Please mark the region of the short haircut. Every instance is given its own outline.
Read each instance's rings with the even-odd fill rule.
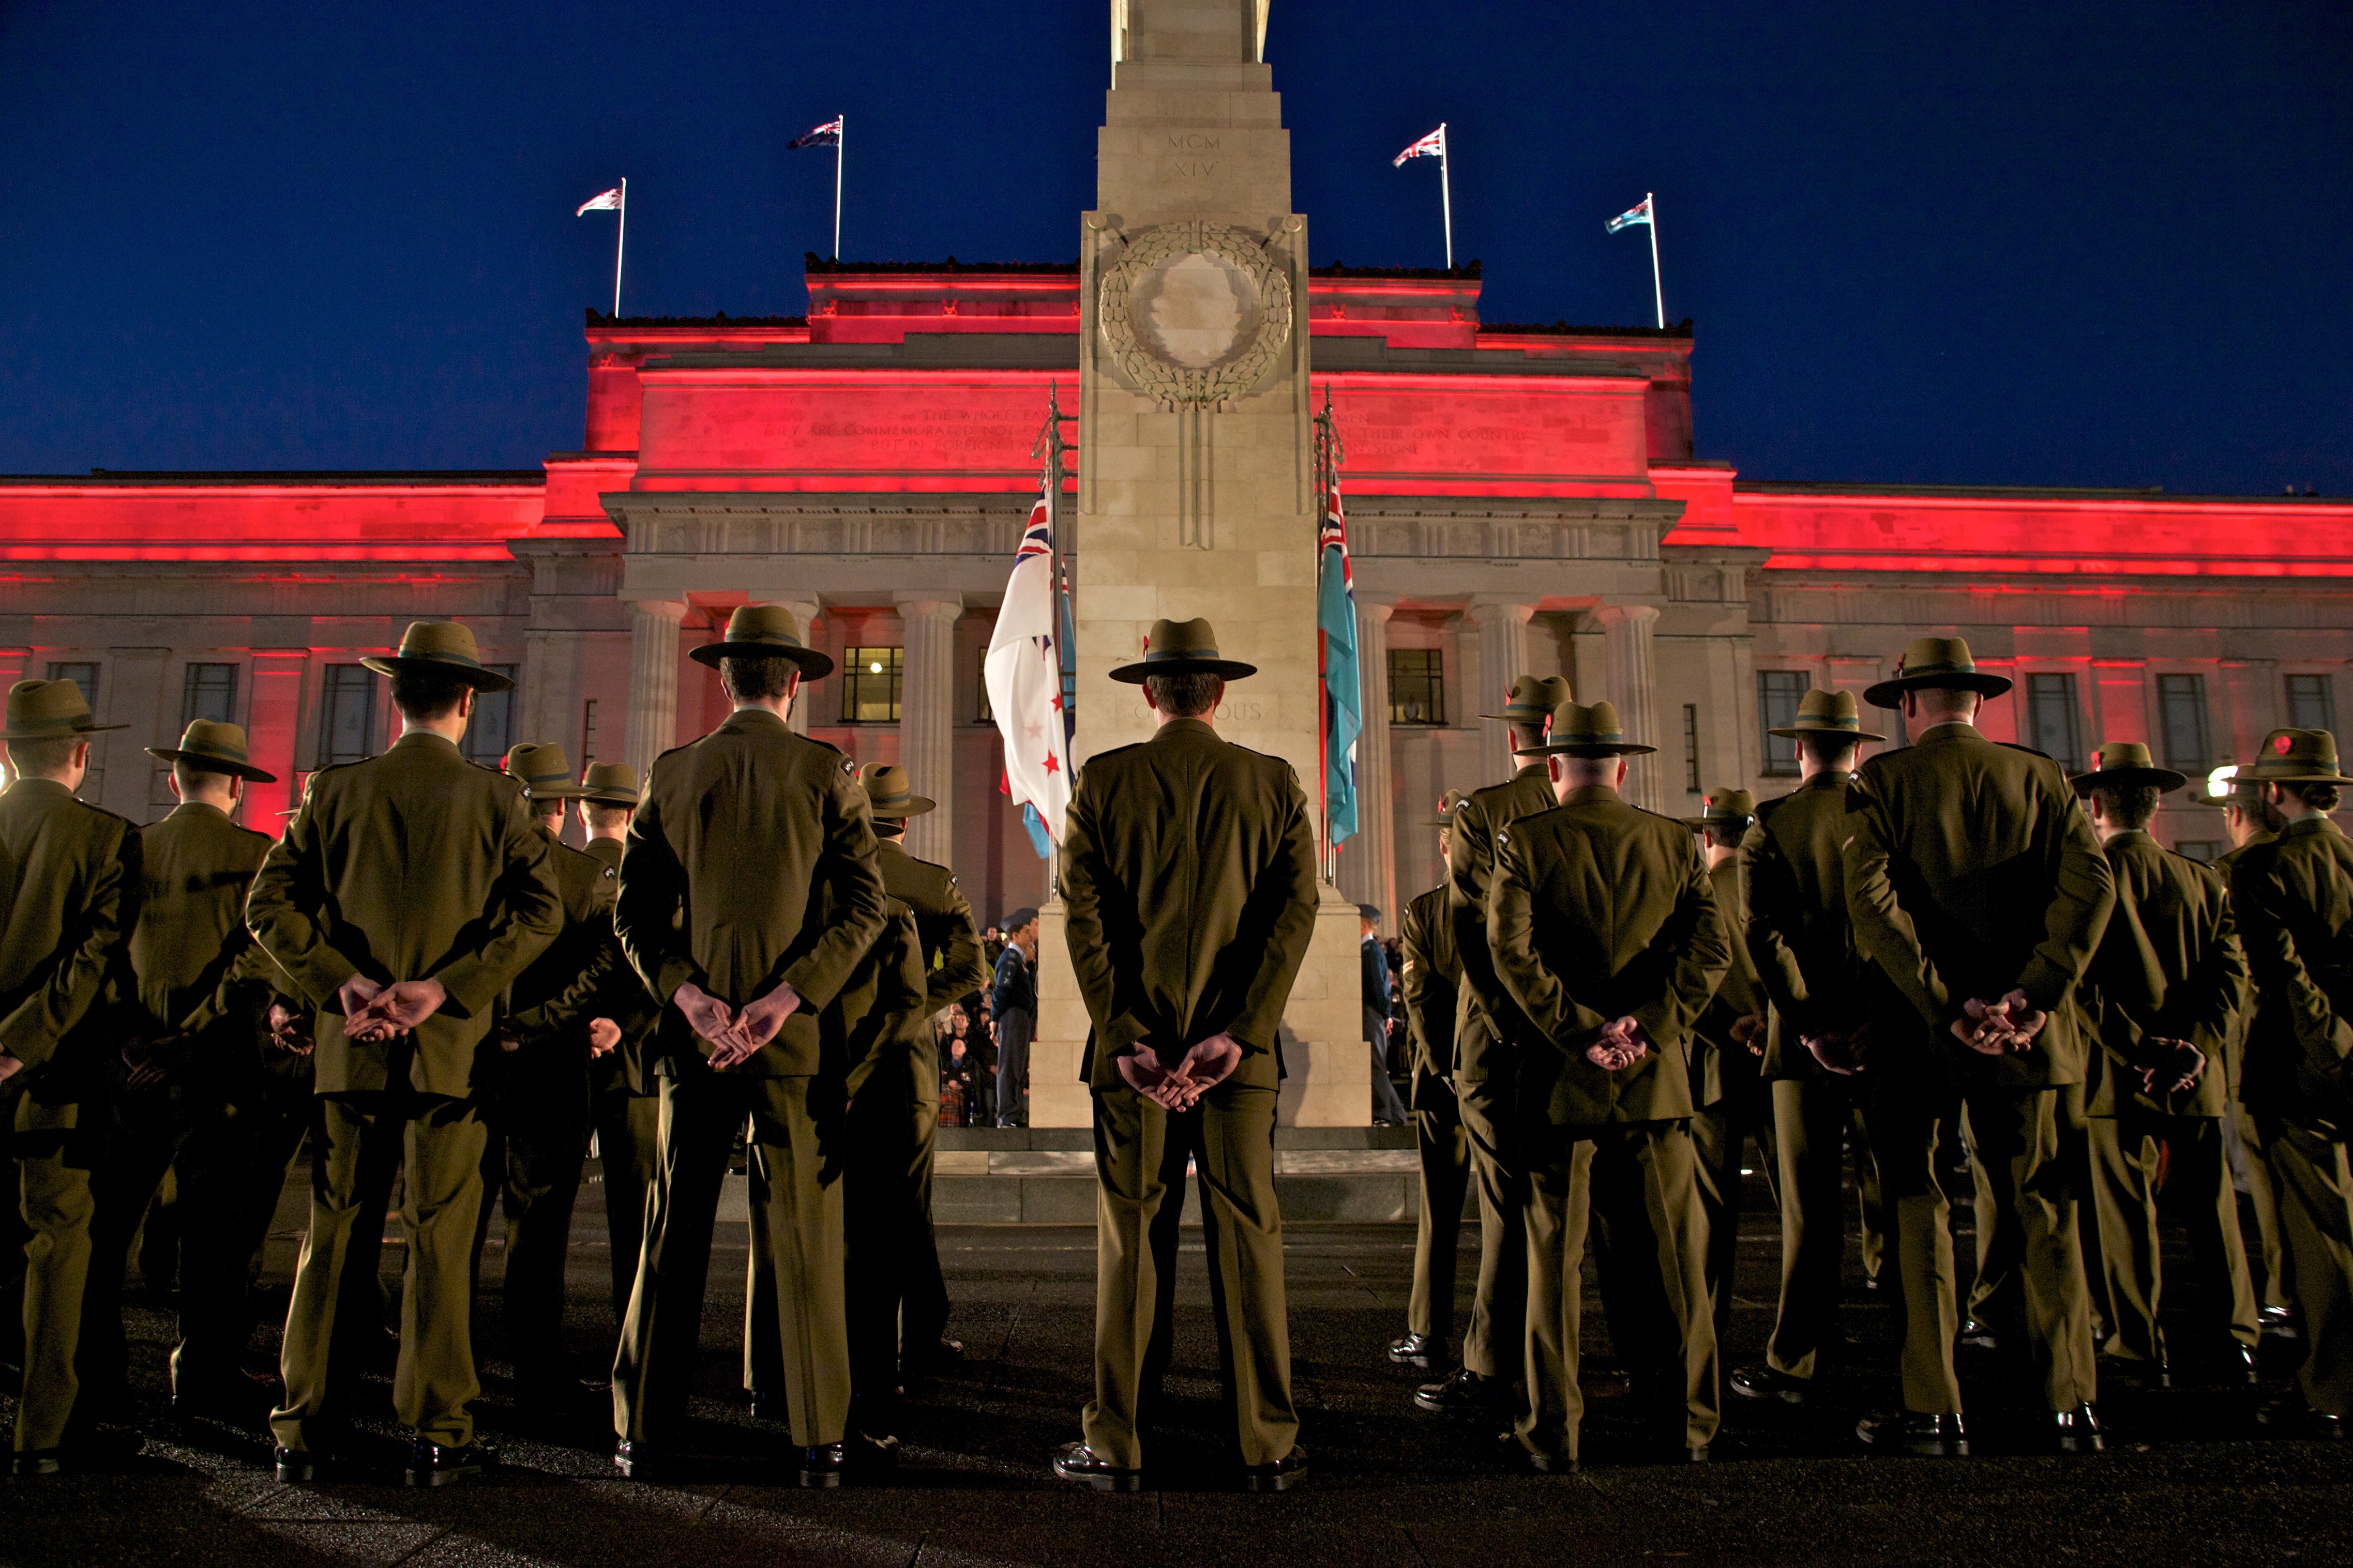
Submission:
[[[1533,750],[1546,744],[1546,733],[1542,724],[1529,725],[1513,723],[1506,726],[1515,752],[1521,750]]]
[[[7,742],[10,763],[16,774],[22,777],[54,778],[65,773],[69,766],[74,748],[82,742],[85,737],[71,735],[62,737]]]
[[[1172,675],[1146,675],[1144,684],[1153,707],[1163,715],[1191,719],[1210,711],[1222,693],[1223,679],[1204,671]]]
[[[412,721],[427,721],[443,718],[458,708],[472,683],[458,673],[407,668],[391,676],[391,693],[395,706],[404,718]]]
[[[532,815],[543,820],[552,816],[560,820],[567,814],[569,801],[565,798],[544,798],[526,796],[527,805]]]
[[[1851,771],[1861,742],[1857,737],[1829,732],[1802,733],[1798,738],[1798,745],[1801,752],[1825,768]]]
[[[586,803],[586,818],[591,830],[601,835],[609,830],[626,828],[633,808],[624,805]]]
[[[719,663],[729,691],[739,700],[771,700],[786,696],[800,667],[790,658],[773,656],[724,656]]]
[[[2144,828],[2156,814],[2161,792],[2156,784],[2144,783],[2132,784],[2094,784],[2090,791],[2100,805],[2103,816],[2111,824],[2127,830]]]
[[[2314,810],[2325,812],[2336,810],[2340,801],[2340,786],[2333,784],[2309,783],[2306,784],[2288,784],[2283,786],[2287,793],[2300,799],[2308,807]]]
[[[217,788],[220,780],[238,777],[231,769],[206,767],[182,758],[172,763],[172,774],[184,793],[195,790],[208,790]]]
[[[1721,847],[1736,848],[1755,818],[1744,816],[1735,821],[1708,823],[1704,831],[1710,843]]]

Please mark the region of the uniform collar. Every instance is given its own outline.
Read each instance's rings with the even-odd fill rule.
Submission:
[[[167,814],[167,818],[184,816],[209,816],[226,821],[229,819],[229,814],[221,808],[208,802],[195,801],[185,801],[178,804],[172,812]]]
[[[1180,733],[1190,735],[1196,734],[1216,739],[1215,728],[1208,721],[1198,718],[1176,718],[1160,725],[1153,737],[1155,741]]]
[[[718,727],[720,731],[736,732],[763,728],[775,730],[790,731],[785,719],[768,709],[754,707],[736,710]]]
[[[586,845],[586,852],[601,859],[609,858],[613,863],[617,864],[626,847],[621,840],[602,837],[590,838]],[[609,849],[600,847],[604,846],[610,846]]]
[[[1974,724],[1961,721],[1946,721],[1924,729],[1914,742],[1915,745],[1985,741],[1985,737]]]
[[[1545,775],[1548,781],[1548,763],[1543,761],[1539,761],[1523,765],[1514,776],[1514,781],[1535,775]]]
[[[2289,822],[2284,830],[2279,837],[2283,839],[2295,837],[2316,834],[2341,835],[2342,831],[2327,815],[2316,813],[2296,818]]]
[[[431,747],[443,749],[453,754],[461,754],[457,743],[438,732],[426,730],[415,730],[405,732],[394,743],[394,750],[405,747]]]
[[[1850,784],[1854,776],[1853,773],[1835,770],[1825,770],[1802,782],[1799,786],[1799,790],[1842,791]]]
[[[2103,845],[2104,850],[2111,854],[2144,844],[2155,846],[2153,836],[2146,829],[2127,829],[2113,836]]]
[[[1572,788],[1559,803],[1564,805],[1586,804],[1602,800],[1622,803],[1622,798],[1617,789],[1605,785],[1587,785]]]
[[[888,837],[877,835],[878,851],[890,851],[903,856],[908,854],[901,838],[897,837]]]
[[[6,793],[12,795],[21,794],[37,796],[47,795],[60,798],[73,798],[73,793],[59,781],[44,777],[21,777],[15,780],[7,786]]]

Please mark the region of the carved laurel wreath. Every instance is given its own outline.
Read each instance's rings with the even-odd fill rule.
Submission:
[[[1287,270],[1244,229],[1194,220],[1156,226],[1137,236],[1103,279],[1099,290],[1101,331],[1117,368],[1136,388],[1167,406],[1217,405],[1247,393],[1264,377],[1289,340],[1293,325],[1293,294]],[[1259,290],[1260,323],[1248,349],[1218,365],[1198,370],[1169,363],[1139,340],[1130,315],[1131,292],[1151,270],[1167,260],[1191,253],[1216,255],[1249,274]]]

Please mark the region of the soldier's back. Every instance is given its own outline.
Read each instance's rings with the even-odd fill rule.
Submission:
[[[0,852],[5,852],[9,875],[0,880],[0,1012],[15,1005],[20,992],[40,982],[70,926],[79,923],[96,887],[137,843],[137,828],[126,819],[78,799],[62,784],[47,779],[18,779],[0,793]],[[137,887],[116,888],[115,895],[136,905]]]
[[[139,918],[131,937],[131,955],[142,1006],[157,1025],[174,1026],[216,984],[223,970],[246,943],[242,921],[248,892],[274,841],[268,835],[244,828],[217,808],[202,803],[185,805],[141,830],[142,893]]]

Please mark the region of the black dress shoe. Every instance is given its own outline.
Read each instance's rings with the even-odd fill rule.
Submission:
[[[2096,1374],[2102,1383],[2114,1382],[2126,1387],[2143,1391],[2170,1389],[2173,1384],[2168,1363],[2101,1353],[2095,1359]]]
[[[11,1474],[20,1477],[45,1477],[66,1471],[102,1470],[137,1456],[144,1447],[144,1434],[128,1427],[104,1426],[79,1434],[61,1447],[22,1451],[12,1456]]]
[[[1957,1336],[1957,1343],[1990,1351],[1998,1349],[1999,1343],[1997,1336],[1991,1326],[1973,1318],[1965,1321]]]
[[[1388,1357],[1394,1363],[1428,1369],[1431,1366],[1433,1357],[1441,1346],[1429,1336],[1418,1333],[1409,1333],[1391,1342],[1388,1349]]]
[[[1580,1468],[1578,1460],[1569,1457],[1530,1448],[1521,1441],[1515,1430],[1507,1428],[1497,1436],[1497,1452],[1508,1468],[1541,1474],[1575,1474]]]
[[[844,1443],[808,1447],[802,1450],[797,1473],[797,1484],[804,1489],[828,1489],[840,1486],[848,1461]]]
[[[175,1377],[170,1405],[172,1415],[185,1418],[206,1418],[235,1421],[268,1414],[282,1394],[282,1385],[277,1376],[235,1368],[224,1372]]]
[[[10,1473],[13,1477],[26,1478],[52,1476],[59,1473],[64,1467],[60,1450],[56,1448],[16,1452],[11,1458]]]
[[[1862,1288],[1865,1294],[1872,1296],[1878,1296],[1892,1293],[1889,1282],[1882,1275],[1869,1275],[1864,1279]]]
[[[756,1421],[780,1424],[788,1422],[789,1416],[786,1402],[783,1397],[772,1395],[758,1388],[748,1391],[748,1405],[750,1416]]]
[[[2259,1309],[2260,1333],[2282,1339],[2294,1340],[2301,1337],[2301,1331],[2295,1311],[2291,1308],[2264,1306]]]
[[[904,1372],[910,1375],[939,1375],[954,1370],[962,1365],[965,1358],[965,1349],[961,1342],[942,1336],[927,1348],[911,1351],[905,1357]]]
[[[405,1473],[406,1484],[411,1487],[440,1488],[486,1474],[495,1460],[490,1450],[478,1440],[462,1446],[445,1446],[420,1439],[413,1445]]]
[[[282,1484],[309,1483],[316,1479],[318,1466],[316,1458],[311,1450],[279,1446],[274,1448],[275,1475],[277,1481]]]
[[[2263,1405],[2256,1413],[2256,1419],[2269,1436],[2327,1441],[2342,1440],[2346,1435],[2346,1419],[2309,1408],[2299,1394],[2292,1392]]]
[[[617,1471],[623,1479],[644,1481],[657,1479],[662,1468],[661,1458],[654,1448],[646,1443],[619,1440],[616,1445],[612,1461]]]
[[[1242,1467],[1243,1489],[1253,1493],[1276,1493],[1285,1491],[1303,1481],[1308,1474],[1307,1458],[1303,1449],[1294,1444],[1293,1448],[1281,1459],[1266,1464]]]
[[[1113,1467],[1095,1454],[1082,1441],[1066,1444],[1057,1451],[1050,1468],[1058,1479],[1107,1492],[1132,1493],[1140,1491],[1142,1470]]]
[[[839,1447],[842,1452],[842,1473],[849,1479],[862,1480],[876,1479],[896,1469],[901,1457],[901,1441],[894,1436],[862,1430],[854,1426],[846,1433],[844,1441]]]
[[[1443,1414],[1488,1413],[1507,1404],[1511,1394],[1511,1383],[1504,1377],[1482,1375],[1465,1367],[1459,1367],[1442,1382],[1419,1386],[1414,1395],[1414,1404],[1422,1409]]]
[[[2258,1360],[2254,1348],[2233,1344],[2223,1362],[2222,1382],[2233,1383],[2242,1382],[2253,1386],[2260,1382]]]
[[[1906,1412],[1867,1416],[1856,1426],[1856,1436],[1862,1443],[1880,1449],[1925,1457],[1968,1457],[1969,1450],[1962,1417],[1958,1414],[1940,1415]]]
[[[1735,1394],[1750,1399],[1773,1399],[1794,1405],[1805,1405],[1810,1393],[1810,1380],[1786,1374],[1767,1365],[1735,1370],[1728,1382]]]
[[[2105,1447],[2093,1407],[2087,1404],[2080,1404],[2071,1409],[2052,1413],[2045,1418],[2045,1428],[2058,1452],[2082,1454],[2102,1452]]]

